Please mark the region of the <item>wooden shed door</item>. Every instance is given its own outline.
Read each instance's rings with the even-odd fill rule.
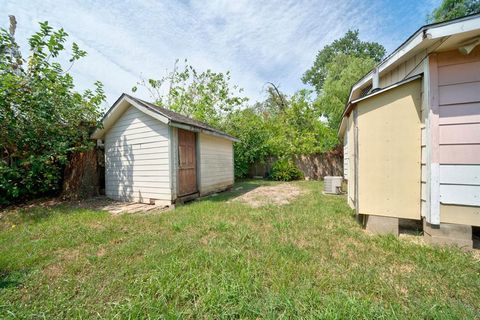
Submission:
[[[179,192],[179,196],[183,196],[197,192],[196,169],[196,139],[194,132],[178,129],[178,147],[179,163],[178,170]]]

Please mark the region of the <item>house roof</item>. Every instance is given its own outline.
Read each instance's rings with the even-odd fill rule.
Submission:
[[[411,56],[413,52],[417,52],[444,40],[446,43],[441,43],[442,48],[435,49],[448,49],[448,47],[457,44],[471,36],[475,36],[472,32],[476,33],[480,27],[480,13],[470,15],[442,22],[427,24],[421,27],[409,37],[396,49],[386,57],[379,63],[368,73],[356,82],[352,87],[349,99],[351,101],[353,92],[362,88],[369,83],[371,83],[373,72],[376,69],[380,73],[387,72]],[[465,36],[461,39],[449,39],[444,37],[460,34],[464,32]]]
[[[350,107],[352,106],[351,105],[355,104],[363,100],[365,100],[374,96],[385,92],[415,80],[419,79],[423,77],[423,73],[419,73],[421,74],[418,74],[402,80],[393,84],[377,90],[371,92],[363,96],[362,96],[355,100],[351,101]]]
[[[374,71],[378,72],[379,77],[389,72],[399,65],[423,51],[427,53],[450,50],[457,48],[473,37],[478,37],[480,34],[480,13],[467,16],[439,23],[428,24],[421,27],[396,49],[383,60],[374,68],[352,86],[347,104],[346,104],[341,125],[339,129],[339,135],[340,137],[345,129],[345,116],[348,115],[354,104],[360,99],[368,98],[378,91],[370,92],[367,88],[371,87]],[[412,78],[404,78],[393,85],[401,85]],[[383,92],[392,87],[390,86],[380,90]]]
[[[104,135],[126,109],[125,104],[130,104],[168,125],[192,131],[202,132],[208,134],[219,136],[235,142],[239,141],[238,139],[203,122],[196,120],[173,111],[156,105],[125,93],[123,93],[102,118],[103,128],[97,130],[92,134],[92,138],[96,139],[103,138]]]

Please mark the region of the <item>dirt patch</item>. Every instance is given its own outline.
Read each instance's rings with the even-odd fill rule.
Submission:
[[[25,203],[12,205],[5,207],[0,207],[0,217],[4,214],[12,212],[16,212],[20,210],[26,210],[36,208],[38,207],[42,207],[46,208],[55,206],[66,202],[60,198],[40,198],[38,199],[30,200]]]
[[[63,275],[63,269],[61,265],[57,263],[47,266],[44,270],[44,274],[50,279],[54,279],[59,277]]]
[[[79,259],[81,252],[77,247],[72,249],[60,249],[56,251],[56,254],[59,259],[54,263],[47,266],[43,271],[48,278],[53,279],[58,278],[63,275],[64,271],[64,265],[69,262],[74,261]]]
[[[278,185],[274,186],[262,186],[254,189],[242,195],[235,198],[230,201],[235,201],[247,204],[252,207],[256,208],[269,205],[274,205],[279,206],[288,204],[305,192],[298,186],[287,183]]]
[[[164,211],[170,208],[164,205],[147,204],[143,203],[127,202],[123,202],[115,201],[102,196],[80,201],[71,202],[72,207],[87,209],[96,210],[107,211],[114,215],[129,213],[140,213],[153,212]]]
[[[106,253],[106,249],[103,247],[102,247],[97,251],[96,255],[97,257],[101,257],[105,255]]]
[[[57,255],[64,261],[72,261],[76,260],[80,257],[80,253],[81,253],[80,249],[74,248],[76,249],[61,249],[57,251]]]

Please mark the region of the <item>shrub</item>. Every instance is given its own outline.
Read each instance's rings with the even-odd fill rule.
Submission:
[[[268,141],[270,137],[270,133],[263,118],[252,108],[248,108],[231,112],[226,119],[225,126],[227,132],[241,140],[234,144],[234,169],[236,178],[243,178],[249,175],[249,169],[255,162],[261,162],[271,153]]]
[[[96,127],[101,114],[101,106],[105,99],[102,83],[96,82],[94,91],[87,89],[83,94],[75,91],[73,78],[59,62],[66,58],[65,52],[70,51],[70,66],[86,54],[73,42],[71,50],[66,50],[67,34],[63,29],[54,30],[45,22],[40,23],[40,30],[29,38],[30,49],[28,59],[23,59],[14,36],[15,22],[11,17],[12,22],[10,32],[0,27],[0,206],[39,196],[56,194],[60,191],[64,167],[68,162],[69,155],[90,149],[95,145],[90,138],[90,131]]]
[[[304,177],[302,172],[295,164],[292,160],[286,159],[280,159],[273,164],[272,169],[270,175],[271,179],[279,181],[289,181],[303,179]]]

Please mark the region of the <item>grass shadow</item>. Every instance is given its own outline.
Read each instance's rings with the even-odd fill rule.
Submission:
[[[5,270],[0,270],[0,290],[5,289],[19,287],[23,282],[22,280],[24,279],[28,272],[27,270],[23,270],[15,271],[14,272]]]
[[[0,230],[8,228],[17,225],[32,223],[37,223],[48,219],[55,215],[70,215],[76,213],[77,209],[79,210],[81,208],[73,208],[65,203],[56,203],[50,205],[28,206],[18,208],[14,210],[7,211],[3,211],[0,215]]]

